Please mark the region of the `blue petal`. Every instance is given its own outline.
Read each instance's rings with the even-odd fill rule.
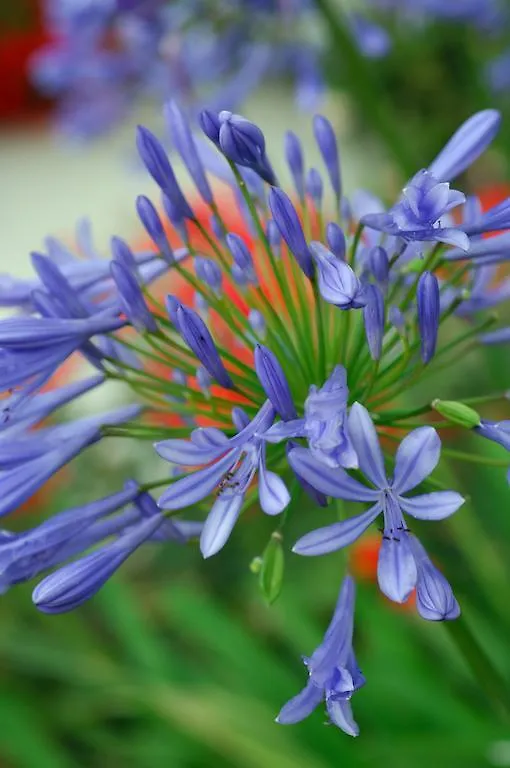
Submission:
[[[385,473],[383,459],[376,430],[368,412],[364,406],[357,402],[352,405],[348,419],[348,432],[358,458],[360,468],[373,484],[380,488],[385,488],[388,484]]]
[[[373,502],[378,498],[378,492],[368,488],[351,477],[342,468],[332,468],[319,461],[311,454],[310,450],[300,447],[295,447],[288,455],[289,462],[294,470],[315,488],[325,494],[350,501]]]
[[[399,603],[405,602],[416,585],[417,577],[416,564],[405,533],[401,532],[401,539],[393,539],[383,538],[379,554],[377,573],[379,586],[381,590],[389,599]]]
[[[160,508],[174,510],[189,506],[203,499],[213,491],[227,472],[234,466],[240,456],[241,450],[229,451],[224,457],[210,466],[192,473],[172,483],[159,499],[158,504]]]
[[[282,421],[279,422],[270,427],[267,431],[259,436],[270,443],[277,443],[292,437],[300,437],[304,436],[304,419],[295,419],[286,422]]]
[[[204,558],[210,557],[222,549],[229,537],[240,513],[244,498],[244,494],[234,494],[232,495],[219,496],[214,503],[212,508],[207,517],[202,530],[200,538],[200,548]]]
[[[366,512],[351,518],[315,530],[300,538],[291,551],[301,555],[311,556],[320,555],[335,551],[351,544],[362,535],[381,512],[381,505],[378,503]]]
[[[441,520],[453,514],[464,503],[465,499],[459,494],[453,491],[439,491],[421,495],[410,498],[399,497],[398,501],[404,511],[417,519],[428,520]]]
[[[260,456],[258,469],[259,473],[258,485],[259,489],[259,499],[261,507],[264,513],[270,515],[275,515],[279,514],[287,507],[290,502],[290,495],[286,486],[282,479],[276,474],[266,469],[264,450],[262,448]]]
[[[314,686],[310,681],[301,692],[286,703],[280,711],[276,719],[277,723],[286,725],[300,722],[311,714],[324,698],[324,693],[322,689]]]
[[[184,466],[197,466],[208,463],[223,454],[229,448],[228,444],[218,447],[202,447],[195,445],[192,441],[177,439],[169,439],[154,444],[154,447],[159,456],[167,461]]]
[[[501,122],[501,114],[492,108],[477,112],[463,123],[450,139],[428,168],[429,172],[440,181],[449,181],[462,173],[474,162],[492,141],[499,129]]]
[[[414,430],[405,437],[400,444],[396,454],[396,461],[392,486],[393,490],[399,494],[406,492],[420,484],[424,479],[430,475],[435,468],[440,458],[441,442],[438,433],[431,427],[425,426]]]
[[[355,737],[359,735],[359,728],[352,715],[352,709],[349,701],[338,699],[333,696],[326,699],[326,703],[328,714],[332,723],[338,727],[348,735]]]

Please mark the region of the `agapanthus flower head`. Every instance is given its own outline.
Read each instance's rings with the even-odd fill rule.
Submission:
[[[0,535],[0,591],[49,571],[32,596],[39,610],[50,613],[72,610],[93,596],[132,553],[147,543],[182,543],[198,538],[202,556],[209,558],[222,549],[248,509],[266,514],[270,544],[253,539],[254,556],[263,551],[261,585],[271,603],[281,586],[290,515],[310,530],[293,547],[299,555],[322,555],[354,543],[381,516],[383,525],[377,576],[382,593],[400,604],[415,590],[418,614],[430,621],[454,620],[461,611],[448,582],[408,526],[407,519],[439,521],[458,511],[464,500],[458,492],[444,488],[434,472],[456,430],[468,429],[509,449],[508,419],[488,420],[483,411],[484,400],[508,400],[500,393],[476,398],[481,410],[438,397],[443,378],[432,376],[482,344],[510,342],[508,327],[496,328],[492,308],[510,299],[510,285],[497,269],[508,243],[505,232],[487,240],[479,235],[510,225],[507,201],[483,214],[472,198],[453,228],[448,211],[464,197],[451,191],[443,174],[458,172],[486,146],[499,120],[490,112],[467,121],[435,161],[438,179],[430,169],[417,174],[388,214],[374,195],[360,191],[329,211],[327,196],[300,194],[312,178],[296,139],[287,137],[297,195],[280,187],[267,171],[265,139],[259,127],[229,113],[204,112],[201,123],[211,141],[204,156],[180,107],[173,105],[168,116],[172,134],[202,200],[195,206],[192,190],[184,196],[163,145],[143,127],[138,133],[139,148],[148,171],[161,189],[167,221],[148,198],[137,198],[138,214],[157,251],[137,251],[119,237],[113,238],[110,259],[100,257],[87,226],[80,226],[79,254],[51,238],[33,258],[36,278],[0,277],[0,305],[14,314],[0,320],[0,384],[4,396],[0,429],[0,516],[12,512],[77,455],[118,437],[153,441],[157,453],[171,466],[161,479],[128,481],[123,489],[58,514],[26,533]],[[306,662],[310,679],[304,691],[282,708],[279,722],[298,722],[324,700],[331,721],[353,736],[357,731],[348,699],[364,683],[352,651],[354,582],[346,576],[331,625],[320,645]],[[48,424],[59,408],[106,384],[131,389],[136,402],[103,412]],[[53,375],[71,355],[98,369],[98,374],[46,392]],[[335,143],[331,125],[320,119],[314,124],[333,190],[337,192]],[[363,512],[334,521],[322,514],[333,498],[364,504]],[[224,202],[203,189],[203,171],[218,175],[235,193]],[[391,218],[391,226],[369,227],[370,216]],[[170,287],[150,288],[154,280],[170,276]],[[269,589],[267,575],[272,567],[278,572]],[[173,249],[174,237],[182,239],[187,248]],[[181,519],[187,508],[193,509],[193,520]],[[397,443],[396,453],[387,451],[389,440]],[[458,253],[467,240],[472,251]]]

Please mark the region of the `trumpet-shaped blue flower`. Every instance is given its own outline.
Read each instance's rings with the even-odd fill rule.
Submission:
[[[217,428],[200,428],[191,432],[191,441],[172,439],[155,444],[156,450],[161,457],[171,462],[184,466],[209,465],[171,483],[157,502],[162,509],[175,510],[189,506],[202,500],[216,490],[217,496],[205,522],[200,539],[200,547],[205,558],[215,554],[225,545],[240,513],[248,487],[258,471],[259,500],[262,510],[269,515],[279,514],[289,503],[290,497],[285,485],[278,475],[266,469],[266,442],[260,437],[274,420],[275,412],[268,400],[250,422],[239,409],[233,414],[239,433],[230,439]]]
[[[350,501],[371,502],[370,509],[359,515],[314,531],[300,538],[293,550],[301,555],[318,555],[337,550],[354,542],[381,513],[384,519],[383,540],[379,555],[378,570],[379,586],[385,595],[396,602],[405,602],[418,580],[417,564],[409,539],[410,533],[404,520],[403,512],[421,520],[440,520],[454,513],[465,501],[457,492],[441,491],[410,497],[405,494],[422,483],[439,462],[441,443],[437,433],[432,427],[422,427],[414,430],[404,438],[397,452],[393,479],[387,477],[376,431],[368,411],[357,402],[351,408],[348,420],[349,435],[357,455],[360,469],[376,489],[364,486],[341,469],[331,469],[315,458],[308,449],[297,448],[290,453],[289,460],[293,467],[315,487],[323,493]]]
[[[303,658],[309,674],[307,685],[300,693],[284,705],[276,719],[279,724],[293,724],[301,721],[313,712],[320,703],[324,701],[330,722],[351,736],[358,736],[359,729],[353,717],[350,701],[353,694],[366,683],[357,663],[352,646],[353,630],[355,588],[353,579],[348,575],[343,582],[333,616],[322,642],[309,658]]]
[[[356,453],[349,438],[347,423],[348,388],[345,369],[340,365],[335,367],[334,371],[321,388],[311,385],[305,404],[305,413],[304,418],[280,422],[270,427],[263,435],[268,442],[279,442],[286,439],[301,437],[308,439],[311,454],[318,460],[331,467],[355,468],[358,466]]]

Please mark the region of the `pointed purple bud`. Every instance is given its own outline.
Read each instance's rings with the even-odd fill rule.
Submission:
[[[161,220],[154,205],[146,196],[141,195],[137,197],[136,204],[137,213],[147,233],[159,250],[162,256],[168,264],[173,265],[175,261],[174,255],[171,247],[169,243]]]
[[[197,368],[196,374],[197,382],[202,392],[206,397],[210,397],[210,389],[212,382],[212,377],[208,372],[202,365]]]
[[[141,333],[146,332],[155,333],[159,330],[157,324],[147,305],[136,276],[122,263],[114,260],[110,263],[110,269],[112,277],[116,285],[121,303],[122,309],[132,325]]]
[[[284,372],[278,360],[272,351],[259,344],[255,348],[254,358],[256,372],[264,391],[275,409],[284,421],[288,421],[297,418],[297,415],[290,390],[289,385]]]
[[[181,218],[194,220],[195,216],[180,188],[164,148],[153,134],[143,126],[139,126],[137,130],[137,148],[143,162],[150,174],[169,199]]]
[[[210,218],[210,226],[212,231],[215,236],[219,241],[223,241],[225,236],[225,232],[222,224],[219,218],[214,214]]]
[[[221,150],[226,157],[240,166],[250,168],[269,184],[273,185],[277,183],[275,175],[265,151],[265,138],[260,128],[241,116],[223,110],[219,115],[220,126],[219,135],[219,142]]]
[[[295,189],[302,203],[304,202],[305,192],[304,169],[304,160],[302,147],[301,143],[296,134],[291,131],[287,131],[285,135],[285,140],[284,147],[285,155],[293,180]]]
[[[268,200],[271,213],[283,239],[291,252],[295,257],[301,269],[308,278],[312,279],[314,275],[314,267],[313,262],[298,215],[290,199],[283,190],[276,188],[270,189]]]
[[[178,326],[177,313],[178,308],[181,306],[180,301],[174,296],[168,293],[165,298],[165,305],[170,321],[176,326]]]
[[[342,190],[338,147],[335,133],[330,122],[324,116],[316,115],[313,121],[313,125],[314,135],[325,164],[335,196],[339,200],[341,197]]]
[[[137,275],[137,264],[133,254],[127,243],[120,237],[115,236],[111,238],[110,247],[114,261],[122,264],[127,269],[135,275]]]
[[[435,354],[439,326],[440,308],[440,294],[438,281],[434,274],[426,270],[419,278],[417,289],[417,299],[418,323],[421,340],[421,356],[424,363],[428,363]]]
[[[371,272],[377,281],[378,282],[383,284],[387,282],[389,274],[389,261],[387,253],[385,249],[379,246],[376,246],[369,251],[368,258],[368,265]]]
[[[335,256],[345,262],[346,252],[346,242],[344,233],[341,227],[337,224],[333,222],[327,223],[326,232],[326,237],[329,248]]]
[[[68,564],[46,578],[35,587],[32,597],[33,602],[41,612],[53,614],[69,611],[81,605],[95,594],[134,551],[155,532],[164,520],[162,515],[149,517],[132,526],[115,541],[74,562]]]
[[[179,235],[183,243],[187,243],[189,238],[187,230],[186,219],[182,217],[180,212],[174,205],[167,195],[163,193],[161,197],[164,210],[170,222]]]
[[[381,356],[384,331],[384,299],[381,289],[376,285],[367,285],[366,292],[367,303],[363,310],[366,337],[372,359],[379,360]]]
[[[216,145],[218,149],[221,149],[219,138],[221,123],[218,115],[211,111],[204,108],[199,115],[199,122],[202,130],[208,139]]]
[[[238,235],[230,232],[226,237],[226,242],[234,260],[241,270],[246,271],[250,271],[254,269],[253,259],[250,252],[243,239],[243,238]]]
[[[281,244],[281,240],[282,240],[279,228],[278,227],[273,219],[269,219],[267,222],[266,231],[267,238],[270,245],[273,253],[276,257],[280,257]]]
[[[196,291],[193,298],[193,302],[198,312],[200,312],[204,315],[208,314],[209,309],[209,305],[202,293]]]
[[[316,209],[320,209],[322,204],[323,192],[323,184],[321,176],[317,169],[311,168],[308,172],[306,178],[306,190],[313,202]]]
[[[181,304],[176,311],[177,326],[184,340],[205,368],[220,385],[231,390],[234,385],[221,360],[211,335],[206,325],[197,313]]]
[[[51,310],[53,315],[81,318],[87,317],[89,313],[83,303],[75,289],[73,288],[58,266],[49,257],[36,253],[32,253],[31,256],[32,263],[41,281],[50,295],[55,311]],[[62,310],[58,311],[61,306]]]
[[[169,131],[174,145],[181,157],[200,194],[205,203],[210,205],[214,202],[212,192],[208,182],[203,164],[197,150],[196,144],[188,122],[183,112],[178,106],[175,101],[171,101],[164,106],[164,114]]]
[[[222,289],[222,272],[220,266],[211,259],[199,256],[194,257],[194,266],[197,277],[209,286],[216,294],[220,294]]]
[[[501,122],[501,115],[497,110],[487,109],[475,114],[465,121],[449,140],[443,149],[429,166],[428,171],[439,181],[450,181],[465,171],[485,150],[493,140],[499,130]]]
[[[248,320],[251,327],[257,336],[262,340],[264,340],[266,333],[266,324],[265,319],[261,312],[255,309],[251,309],[248,316]]]

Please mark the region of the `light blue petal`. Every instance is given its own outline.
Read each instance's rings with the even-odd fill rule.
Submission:
[[[311,556],[326,554],[335,551],[351,544],[360,537],[381,512],[381,505],[378,503],[366,512],[351,518],[315,530],[307,534],[298,540],[294,546],[292,551],[300,555]]]
[[[461,495],[453,491],[438,491],[409,498],[401,497],[398,500],[401,507],[404,511],[417,519],[426,520],[440,520],[445,518],[456,512],[465,500]]]
[[[348,419],[348,433],[358,458],[359,467],[372,483],[379,488],[384,488],[388,486],[388,482],[386,478],[383,459],[376,430],[368,412],[364,406],[356,402],[351,407]]]
[[[332,696],[326,698],[326,706],[331,722],[338,727],[348,735],[355,737],[359,735],[359,728],[353,717],[352,708],[349,701],[343,700]]]
[[[438,433],[431,427],[425,426],[414,430],[407,435],[400,444],[396,454],[396,461],[392,486],[393,490],[399,494],[406,492],[420,484],[424,479],[430,475],[435,468],[440,458],[441,442]]]
[[[177,439],[168,439],[154,444],[154,447],[159,456],[167,461],[184,466],[199,466],[210,462],[225,453],[228,448],[228,443],[219,447],[199,447],[189,440]]]
[[[374,502],[379,496],[379,492],[366,487],[350,476],[342,468],[332,468],[319,461],[311,454],[310,450],[300,447],[295,447],[288,455],[289,462],[294,470],[315,488],[325,494],[346,500],[364,502]]]
[[[259,490],[259,499],[261,507],[264,513],[270,515],[276,515],[281,513],[288,505],[290,501],[290,495],[284,482],[278,475],[266,469],[264,454],[262,450],[259,461],[259,480],[258,484]]]
[[[236,463],[242,451],[238,450],[229,452],[221,459],[212,465],[192,473],[172,483],[158,500],[158,506],[163,509],[174,510],[189,506],[205,498],[217,487],[223,477]]]
[[[235,494],[231,495],[219,496],[214,503],[212,508],[204,524],[200,538],[200,548],[204,558],[210,557],[222,549],[229,537],[240,513],[244,498],[244,494]]]
[[[398,603],[405,602],[416,585],[417,577],[417,570],[415,561],[405,533],[401,532],[399,539],[393,539],[383,538],[379,554],[377,572],[379,586],[382,592],[391,600]]]
[[[271,443],[277,443],[289,438],[296,437],[300,437],[304,436],[304,429],[305,419],[295,419],[286,422],[282,421],[279,422],[270,427],[267,431],[260,435],[261,438]]]
[[[286,725],[290,724],[294,724],[301,721],[311,714],[324,698],[324,694],[322,689],[314,686],[310,681],[301,692],[285,704],[276,718],[277,723]]]

